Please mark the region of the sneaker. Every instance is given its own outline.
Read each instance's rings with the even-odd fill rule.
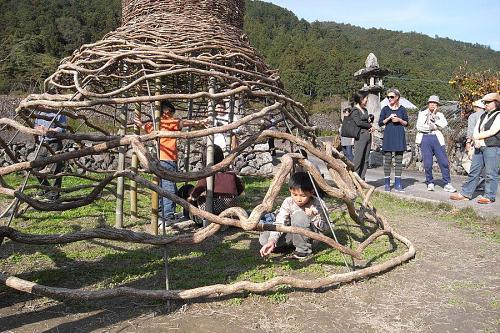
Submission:
[[[427,186],[427,190],[430,191],[434,191],[434,185],[433,183],[429,183]]]
[[[452,183],[447,183],[449,184],[446,184],[443,188],[444,191],[454,193],[452,192],[456,192],[456,189],[450,184]]]
[[[305,259],[311,256],[312,255],[308,253],[304,253],[296,251],[293,254],[293,258],[298,259]]]

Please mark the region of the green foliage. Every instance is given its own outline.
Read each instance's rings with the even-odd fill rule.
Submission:
[[[481,45],[459,42],[444,38],[433,38],[415,32],[405,33],[380,29],[368,29],[332,22],[315,22],[311,24],[299,19],[290,12],[277,6],[259,1],[247,1],[247,13],[245,21],[245,31],[249,36],[252,45],[261,51],[269,64],[279,69],[286,88],[293,96],[308,106],[336,95],[347,98],[361,86],[361,82],[354,80],[353,73],[363,67],[367,56],[371,51],[378,57],[380,66],[389,69],[392,73],[383,81],[386,87],[396,86],[401,90],[402,94],[418,106],[424,105],[429,95],[438,94],[445,100],[458,100],[458,94],[448,83],[456,70],[464,61],[468,61],[473,70],[480,71],[500,68],[500,60],[499,53]]]
[[[469,71],[476,72],[500,68],[500,54],[482,45],[459,42],[444,38],[432,38],[422,34],[397,32],[381,29],[366,29],[350,25],[331,22],[308,22],[297,18],[292,12],[269,3],[258,1],[247,1],[244,29],[252,45],[261,52],[271,67],[279,69],[281,77],[288,92],[312,111],[323,109],[318,102],[333,103],[332,96],[347,98],[361,86],[361,82],[355,80],[353,73],[364,66],[364,61],[370,52],[375,53],[381,66],[389,69],[392,73],[384,80],[385,86],[397,86],[407,98],[417,105],[423,105],[430,94],[439,94],[443,100],[458,100],[458,93],[448,83],[459,66],[465,62],[469,63]],[[46,0],[42,1],[20,0],[5,0],[0,3],[0,20],[2,26],[0,36],[0,93],[40,91],[44,79],[55,70],[58,60],[69,55],[82,44],[96,41],[109,31],[117,27],[120,21],[121,2],[117,0],[89,0],[85,1],[69,0]]]
[[[77,1],[49,0],[40,1],[22,0],[7,0],[0,2],[0,21],[2,25],[0,32],[0,83],[0,93],[41,91],[43,81],[56,69],[59,59],[69,55],[83,44],[95,41],[102,37],[105,33],[117,27],[120,21],[121,2],[117,0],[106,1],[98,0]]]
[[[492,92],[500,92],[500,71],[496,71],[488,70],[480,72],[469,72],[469,64],[465,63],[464,65],[459,67],[450,83],[453,87],[459,91],[459,101],[463,111],[472,112],[472,103],[482,97],[486,94]]]

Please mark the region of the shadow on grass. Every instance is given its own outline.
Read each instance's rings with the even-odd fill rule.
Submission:
[[[54,267],[18,274],[20,278],[46,285],[70,288],[97,289],[118,285],[142,289],[162,289],[165,282],[163,254],[164,247],[135,244],[123,246],[119,242],[100,240],[91,240],[62,246],[58,245],[33,246],[8,242],[1,247],[3,259],[15,254],[30,255],[40,254],[49,258]],[[338,251],[333,250],[323,245],[318,246],[314,258],[304,261],[297,261],[286,255],[274,255],[269,261],[258,256],[260,246],[257,235],[231,228],[210,238],[203,243],[188,247],[184,246],[169,246],[167,250],[169,258],[169,275],[171,289],[188,289],[215,284],[227,284],[242,280],[261,282],[278,275],[291,274],[322,275],[321,265],[327,264],[342,272],[344,264]],[[157,311],[167,314],[177,310],[184,304],[191,302],[212,302],[215,298],[205,298],[187,301],[170,301],[168,307],[165,302],[141,300],[134,306],[130,304],[130,300],[118,299],[87,302],[66,301],[38,310],[7,315],[0,319],[0,326],[5,330],[12,330],[28,324],[59,318],[61,314],[70,315],[92,312],[88,316],[57,325],[50,331],[86,331],[95,330],[138,317],[146,313],[151,313],[151,306]],[[39,296],[23,294],[10,290],[4,292],[0,304],[2,308],[16,306],[21,303],[35,301]],[[340,243],[345,244],[356,235],[350,231],[351,227],[344,225],[335,231]],[[218,300],[231,299],[239,295],[248,295],[248,291],[216,298]],[[285,294],[299,289],[295,288],[283,288],[278,291]],[[73,231],[81,230],[81,226],[71,225]],[[268,291],[261,295],[273,295],[277,291]],[[95,259],[92,256],[93,251],[97,251]],[[338,286],[320,289],[329,290]],[[126,311],[118,310],[122,306]]]

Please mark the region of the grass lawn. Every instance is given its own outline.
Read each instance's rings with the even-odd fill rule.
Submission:
[[[73,288],[96,289],[120,286],[129,286],[144,289],[163,289],[165,285],[164,256],[167,252],[171,289],[187,289],[208,285],[246,280],[259,282],[281,275],[299,276],[305,278],[316,278],[347,271],[344,262],[353,263],[350,257],[344,257],[337,251],[329,248],[323,244],[316,246],[313,258],[305,261],[298,261],[285,254],[274,254],[267,260],[259,256],[258,232],[243,232],[234,228],[230,228],[213,236],[201,244],[190,246],[155,246],[103,240],[80,241],[68,244],[39,246],[19,244],[6,240],[0,248],[0,271],[45,285]],[[15,219],[11,226],[23,232],[37,234],[57,234],[114,225],[116,200],[111,187],[92,205],[62,212],[40,212],[29,209],[20,217]],[[377,209],[390,219],[409,218],[414,215],[428,215],[445,222],[452,221],[462,227],[498,242],[498,222],[483,220],[475,215],[473,211],[451,209],[449,205],[436,205],[401,200],[385,194],[375,194],[373,202]],[[374,231],[374,226],[368,225],[362,227],[356,224],[342,211],[337,210],[331,213],[331,218],[335,225],[335,233],[340,243],[354,248]],[[407,250],[402,244],[383,236],[365,250],[363,260],[354,262],[356,267],[365,267],[398,255]],[[270,183],[269,179],[245,177],[246,190],[241,202],[243,208],[250,210],[262,200]],[[135,220],[125,216],[125,228],[137,231],[147,231],[150,217],[150,194],[144,190],[139,195],[139,218]],[[268,295],[271,301],[280,302],[287,299],[282,287]],[[92,181],[66,177],[62,187],[73,186],[77,184],[92,184]],[[279,204],[288,194],[288,190],[283,188],[277,201]],[[338,204],[334,199],[327,199],[327,206],[332,207]],[[125,202],[125,212],[129,211],[130,204],[127,196]],[[79,196],[90,192],[90,188],[79,190]],[[0,285],[0,292],[5,291],[5,287]],[[21,180],[7,179],[15,183]]]

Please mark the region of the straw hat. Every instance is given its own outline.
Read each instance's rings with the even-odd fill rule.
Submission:
[[[500,102],[500,94],[498,93],[488,93],[482,98],[482,102],[488,102],[495,101]]]

